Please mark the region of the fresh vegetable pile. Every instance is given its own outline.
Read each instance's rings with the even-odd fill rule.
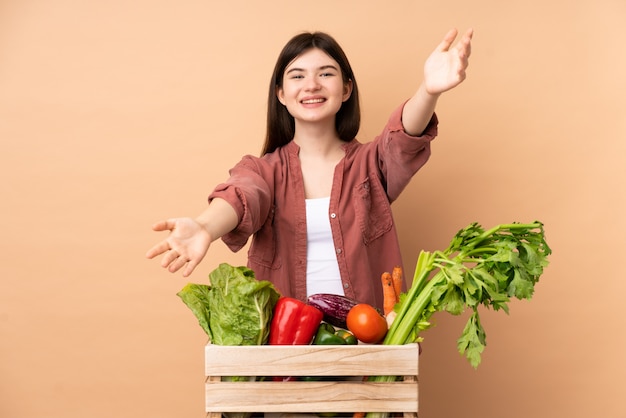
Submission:
[[[431,317],[437,312],[446,312],[457,315],[471,309],[471,314],[456,346],[474,368],[479,366],[486,343],[486,334],[481,324],[478,310],[479,306],[507,312],[510,299],[531,299],[535,286],[547,265],[551,250],[546,241],[542,222],[526,223],[501,224],[485,231],[478,223],[473,223],[459,231],[444,251],[420,251],[412,284],[408,291],[402,292],[402,269],[397,266],[381,275],[384,304],[383,313],[371,306],[343,296],[328,294],[317,294],[309,296],[306,302],[283,296],[268,282],[256,280],[252,271],[245,267],[238,267],[222,264],[210,274],[211,285],[188,284],[178,294],[197,317],[200,324],[215,345],[255,345],[266,344],[281,345],[332,344],[341,345],[358,343],[394,345],[422,342],[421,332],[432,326]],[[397,380],[397,376],[371,376],[368,381],[385,382]],[[274,380],[291,380],[291,377],[275,377]],[[367,413],[368,418],[386,415]]]

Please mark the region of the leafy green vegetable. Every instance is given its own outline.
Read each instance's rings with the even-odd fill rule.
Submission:
[[[457,233],[446,250],[430,252],[422,251],[419,256],[412,286],[396,307],[397,315],[385,339],[382,344],[404,344],[421,340],[420,332],[431,327],[430,318],[435,312],[445,311],[458,316],[468,308],[473,311],[457,343],[458,352],[465,355],[475,369],[480,363],[482,353],[486,345],[486,335],[480,321],[478,310],[479,305],[508,312],[508,303],[511,297],[531,300],[535,286],[548,263],[547,258],[551,251],[546,242],[542,223],[537,221],[529,224],[502,224],[485,231],[478,223],[473,223]]]
[[[535,286],[548,263],[547,257],[552,253],[546,242],[542,222],[535,221],[529,224],[502,224],[485,231],[478,223],[473,223],[457,233],[446,250],[430,252],[424,251],[420,252],[411,288],[400,296],[400,301],[394,308],[395,318],[382,344],[403,344],[421,341],[420,333],[432,326],[430,319],[435,312],[445,311],[457,316],[467,309],[471,309],[472,313],[457,343],[458,351],[465,356],[474,368],[479,366],[486,343],[486,334],[481,324],[478,309],[479,305],[508,312],[508,303],[512,297],[519,299],[531,299]],[[368,380],[379,382],[395,381],[397,376],[376,376]],[[384,418],[387,413],[368,413],[367,418]]]
[[[486,345],[486,334],[481,324],[477,308],[481,305],[508,313],[508,303],[511,297],[519,299],[531,299],[537,282],[548,262],[547,258],[552,252],[546,241],[542,223],[537,221],[529,224],[516,223],[499,225],[486,231],[479,224],[473,223],[458,232],[445,251],[421,252],[418,259],[412,286],[397,308],[397,316],[382,344],[403,344],[421,340],[419,333],[430,326],[430,318],[435,312],[445,311],[458,316],[467,308],[473,311],[457,344],[460,353],[465,355],[475,369],[480,363],[481,355]]]
[[[191,310],[197,318],[200,325],[207,334],[211,340],[213,339],[209,325],[210,311],[208,305],[210,286],[202,284],[189,283],[177,294]]]
[[[224,345],[258,345],[265,344],[268,340],[273,309],[280,295],[270,282],[256,280],[254,272],[246,267],[234,267],[226,263],[222,263],[209,274],[210,285],[197,284],[189,283],[177,294],[192,311],[213,344]]]

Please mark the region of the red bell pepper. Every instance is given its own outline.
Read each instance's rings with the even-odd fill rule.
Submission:
[[[274,308],[273,316],[270,327],[269,345],[306,345],[310,343],[315,335],[323,317],[323,312],[315,307],[293,298],[287,297],[280,297]]]

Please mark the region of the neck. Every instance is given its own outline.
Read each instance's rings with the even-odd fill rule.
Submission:
[[[320,154],[324,155],[336,152],[343,144],[337,133],[333,122],[332,124],[326,124],[322,125],[318,123],[310,124],[297,124],[293,141],[299,146],[302,151]]]

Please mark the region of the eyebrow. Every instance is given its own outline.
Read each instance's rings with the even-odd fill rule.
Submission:
[[[337,67],[333,65],[324,65],[316,69],[319,71],[320,70],[333,69],[337,71],[339,71]],[[291,68],[285,73],[288,74],[292,72],[303,71],[305,71],[305,69],[301,68]]]

